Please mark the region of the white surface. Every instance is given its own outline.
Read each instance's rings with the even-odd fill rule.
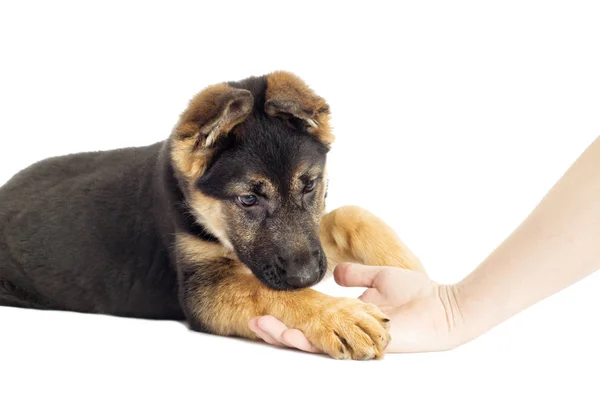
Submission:
[[[365,206],[387,220],[424,262],[431,276],[444,283],[458,280],[475,267],[523,219],[570,164],[600,132],[600,14],[594,2],[495,2],[413,2],[394,7],[373,1],[361,6],[345,3],[342,8],[304,1],[295,7],[282,3],[249,2],[237,5],[166,2],[160,7],[149,3],[25,2],[0,3],[0,183],[36,160],[57,154],[146,144],[165,139],[189,98],[208,84],[286,69],[299,74],[331,103],[337,143],[330,156],[330,208],[351,203]],[[380,362],[341,362],[243,341],[192,333],[179,323],[130,320],[99,316],[0,308],[0,399],[41,398],[178,398],[279,398],[312,397],[467,398],[599,398],[598,385],[600,278],[597,274],[530,309],[462,348],[445,353],[390,355]],[[330,282],[320,286],[327,292],[340,293]]]

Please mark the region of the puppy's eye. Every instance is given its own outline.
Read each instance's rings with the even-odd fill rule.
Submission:
[[[304,189],[304,193],[308,193],[313,191],[314,190],[316,185],[315,180],[311,180],[305,185]]]
[[[237,200],[242,206],[247,207],[251,207],[258,204],[258,198],[254,195],[246,195],[244,196],[238,196]]]

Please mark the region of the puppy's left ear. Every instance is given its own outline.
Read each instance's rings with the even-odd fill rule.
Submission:
[[[314,135],[324,144],[328,147],[332,144],[335,138],[331,131],[330,122],[330,110],[328,105],[324,99],[316,94],[305,82],[295,75],[291,73],[283,71],[278,71],[267,75],[267,85],[265,105],[265,111],[269,116],[284,118],[296,118],[304,122],[307,131]]]

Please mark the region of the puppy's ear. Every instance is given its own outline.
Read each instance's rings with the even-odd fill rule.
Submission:
[[[330,117],[329,107],[325,100],[317,95],[305,82],[295,75],[288,72],[278,71],[267,76],[267,85],[265,107],[265,111],[269,116],[284,118],[296,118],[304,122],[307,130],[318,138],[323,143],[328,147],[334,142],[334,136],[331,132],[329,121]]]
[[[248,90],[235,88],[223,83],[208,87],[193,98],[190,102],[188,107],[182,114],[176,130],[179,139],[195,137],[197,147],[211,147],[220,136],[229,132],[249,115],[253,106],[253,96]]]
[[[172,157],[178,170],[189,178],[198,177],[203,173],[215,142],[221,137],[227,134],[238,124],[245,120],[252,111],[254,102],[252,94],[248,90],[235,88],[223,83],[208,87],[194,97],[187,108],[181,115],[178,123],[174,129],[172,137]]]

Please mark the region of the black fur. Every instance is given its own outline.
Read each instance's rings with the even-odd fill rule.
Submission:
[[[174,250],[176,232],[187,232],[209,242],[218,243],[217,239],[195,220],[185,201],[185,190],[202,190],[206,195],[232,202],[232,194],[224,191],[225,183],[249,168],[268,175],[284,194],[291,169],[300,162],[324,165],[327,147],[308,134],[283,121],[268,117],[263,112],[265,78],[254,78],[230,85],[250,89],[256,106],[252,117],[245,125],[241,137],[228,136],[217,144],[218,149],[206,174],[190,187],[183,188],[170,160],[170,141],[165,141],[144,147],[62,156],[41,161],[20,172],[0,188],[0,305],[110,314],[120,316],[165,319],[183,319],[185,315],[181,305],[182,289],[195,274],[188,270],[202,265],[184,266],[188,273],[178,272]],[[237,251],[242,261],[247,262],[258,277],[275,288],[287,289],[271,271],[283,271],[276,261],[266,265],[273,249],[284,245],[264,242],[250,250]],[[300,229],[302,215],[298,208],[287,204],[279,204],[278,212],[283,214],[277,219]],[[319,243],[312,243],[320,257],[321,277],[324,273],[324,258]]]

